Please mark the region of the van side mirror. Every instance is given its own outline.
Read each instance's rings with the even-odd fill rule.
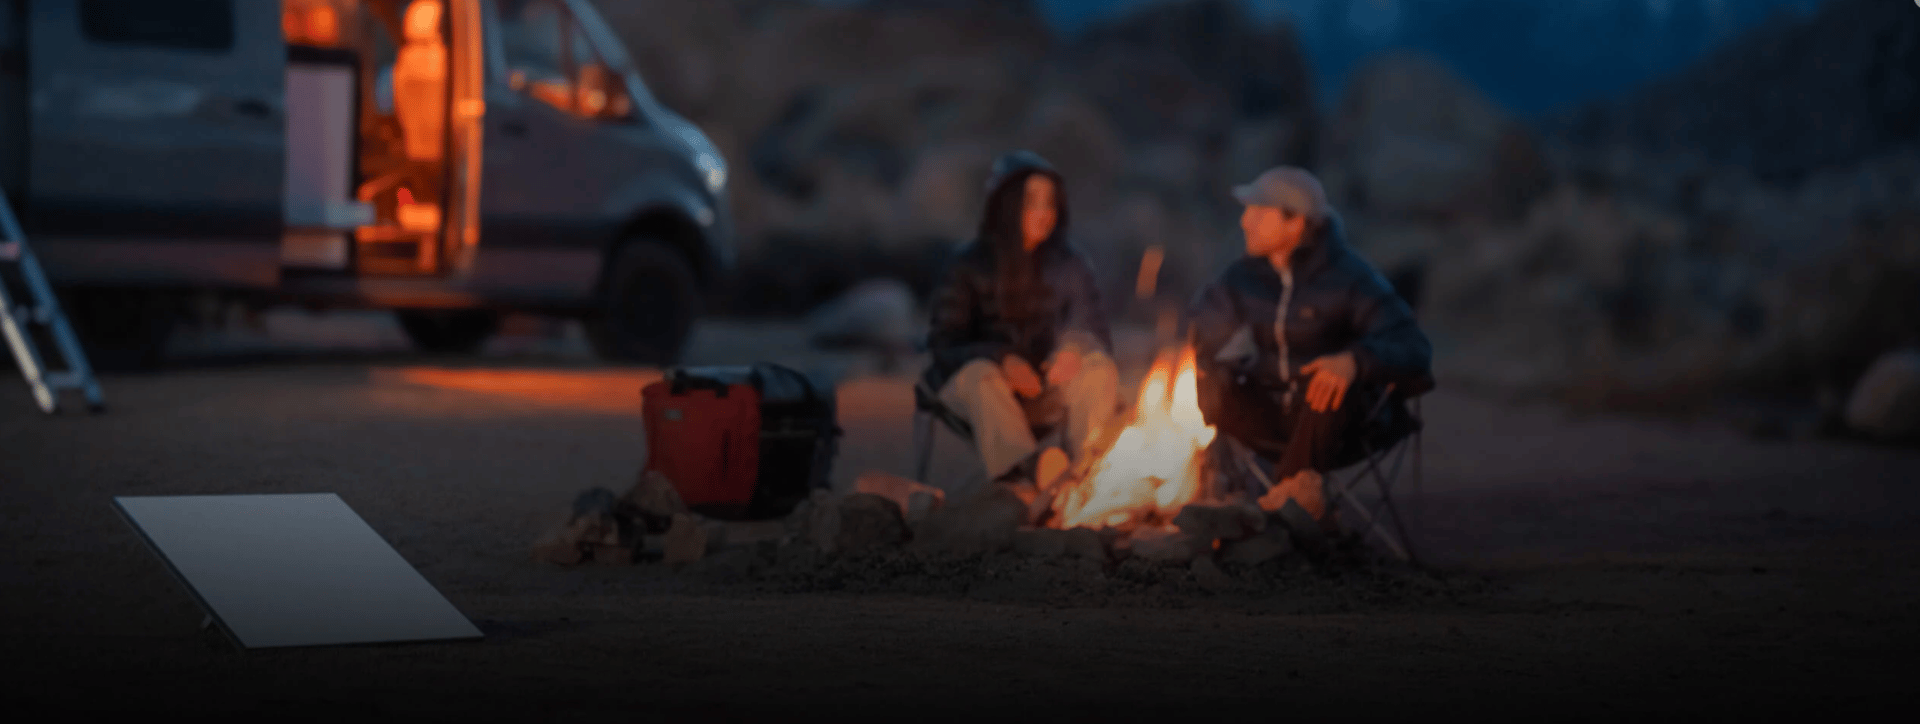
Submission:
[[[632,117],[632,102],[622,78],[603,64],[595,63],[580,67],[574,86],[576,95],[575,106],[579,116],[602,120],[624,120]]]

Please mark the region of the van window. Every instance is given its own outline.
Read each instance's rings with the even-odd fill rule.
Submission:
[[[154,0],[80,0],[82,32],[90,40],[105,44],[148,46],[190,50],[223,51],[232,49],[235,40],[234,0],[171,0],[165,3]]]
[[[506,0],[501,7],[501,39],[511,83],[516,89],[567,113],[584,118],[626,118],[631,112],[631,102],[621,84],[623,80],[611,71],[594,50],[584,31],[558,0]]]

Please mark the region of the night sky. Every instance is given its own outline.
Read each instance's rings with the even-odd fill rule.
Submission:
[[[1405,47],[1434,53],[1513,111],[1529,115],[1617,94],[1695,60],[1721,42],[1757,24],[1773,13],[1802,14],[1817,8],[1821,0],[1242,0],[1254,17],[1267,22],[1285,18],[1295,22],[1313,60],[1323,103],[1333,103],[1351,68],[1378,51]],[[1184,0],[1036,0],[1050,21],[1063,32],[1072,33],[1091,23],[1145,4]],[[818,0],[857,3],[861,0]]]

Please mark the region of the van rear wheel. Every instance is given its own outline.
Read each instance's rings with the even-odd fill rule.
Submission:
[[[608,361],[670,366],[679,360],[699,312],[700,292],[697,276],[681,253],[656,241],[637,240],[623,245],[609,268],[600,310],[588,320],[589,337],[599,356]]]
[[[434,353],[472,354],[479,351],[486,341],[498,331],[502,322],[500,313],[490,310],[397,310],[396,315],[402,328],[416,347],[423,351]]]

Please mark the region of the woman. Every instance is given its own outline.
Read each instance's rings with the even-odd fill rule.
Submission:
[[[945,406],[970,423],[984,468],[992,480],[1017,484],[1024,497],[1054,484],[1067,466],[1068,452],[1053,448],[1041,452],[1031,430],[1034,422],[1057,423],[1064,414],[1068,446],[1079,456],[1114,413],[1119,374],[1111,356],[1111,340],[1092,271],[1085,258],[1064,239],[1068,218],[1062,179],[1049,163],[1032,152],[1018,151],[1002,157],[994,165],[978,237],[959,250],[932,304],[928,344],[934,359],[926,378]]]

